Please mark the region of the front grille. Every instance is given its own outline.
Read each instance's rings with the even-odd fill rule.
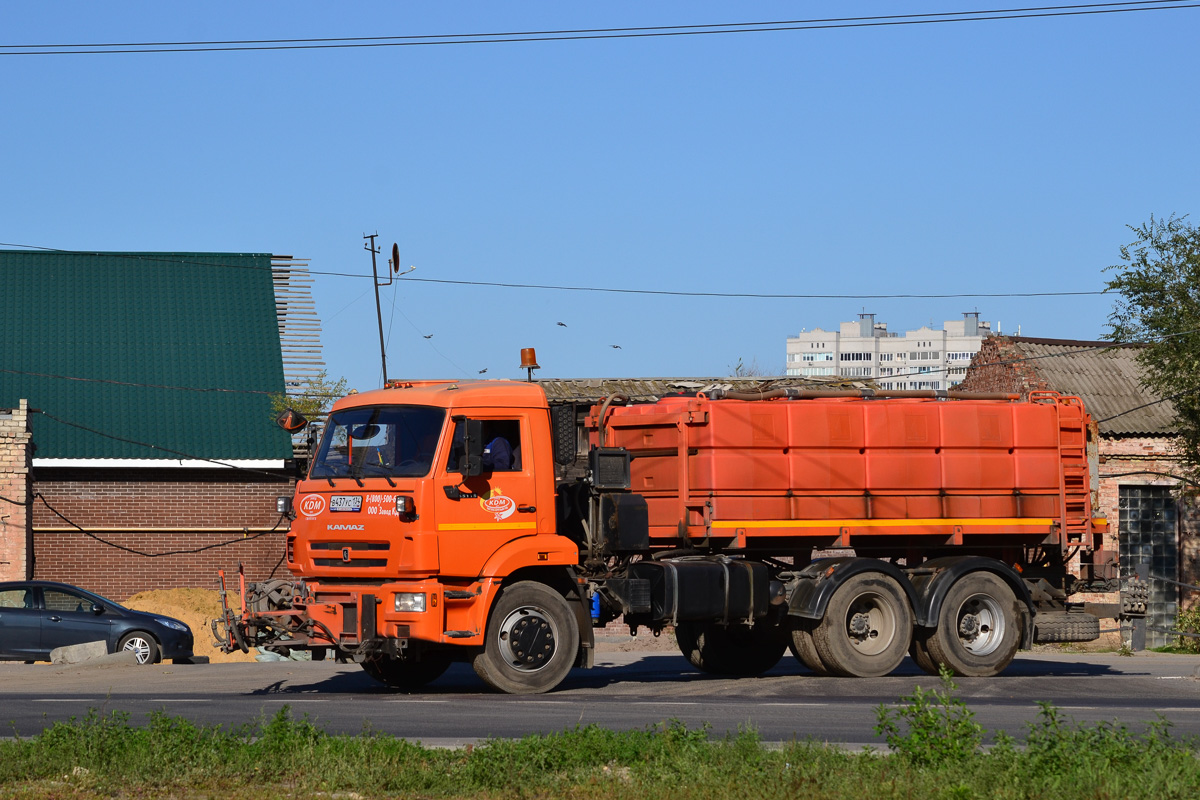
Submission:
[[[347,548],[351,550],[386,551],[390,550],[390,543],[386,542],[331,542],[322,541],[318,542],[312,542],[308,545],[310,550],[341,550]]]
[[[353,559],[349,561],[344,561],[340,559],[313,559],[314,565],[324,567],[346,568],[363,567],[383,567],[387,566],[387,559]]]

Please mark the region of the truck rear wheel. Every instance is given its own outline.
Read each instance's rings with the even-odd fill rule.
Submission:
[[[968,677],[989,677],[999,674],[1010,664],[1020,644],[1020,627],[1021,611],[1012,589],[999,577],[989,572],[972,572],[961,577],[951,586],[942,603],[935,628],[925,635],[921,643],[932,664],[944,664],[957,675]]]
[[[579,636],[574,615],[565,599],[550,587],[534,581],[523,581],[505,588],[497,599],[488,623],[483,650],[472,660],[475,671],[489,686],[508,694],[532,694],[550,691],[564,679],[574,665],[579,647]]]
[[[722,625],[712,622],[679,622],[675,629],[676,640],[682,653],[695,668],[713,674],[744,677],[759,675],[773,668],[781,659],[787,642],[780,626],[763,622],[748,626],[738,624]]]
[[[451,663],[449,658],[432,655],[427,655],[420,661],[408,662],[384,656],[366,660],[361,665],[365,672],[374,679],[393,687],[406,691],[414,691],[437,679],[447,670]]]
[[[852,677],[880,677],[888,674],[897,667],[909,650],[913,626],[913,615],[904,590],[896,580],[882,573],[868,572],[851,577],[834,592],[823,618],[813,629],[812,637],[821,662],[831,674]]]
[[[829,671],[821,660],[812,637],[812,632],[817,623],[813,620],[805,618],[793,617],[791,622],[790,639],[789,647],[794,657],[815,674],[821,676],[829,676]]]

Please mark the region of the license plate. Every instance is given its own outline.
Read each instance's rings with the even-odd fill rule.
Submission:
[[[339,496],[335,495],[330,497],[330,512],[360,512],[362,505],[363,496]]]

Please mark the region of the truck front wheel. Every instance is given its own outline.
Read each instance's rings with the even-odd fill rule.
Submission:
[[[366,660],[362,664],[364,671],[373,678],[390,686],[409,692],[419,689],[441,676],[449,668],[450,658],[428,655],[420,661],[410,662],[383,656]]]
[[[928,657],[928,664],[917,661],[926,671],[931,665],[943,664],[959,676],[974,677],[989,677],[999,674],[1010,664],[1020,644],[1020,609],[1012,589],[999,577],[989,572],[971,572],[959,578],[947,592],[937,617],[937,626],[925,635],[920,643]]]
[[[532,694],[550,691],[564,679],[574,665],[579,647],[579,637],[574,614],[564,598],[550,587],[533,581],[523,581],[505,588],[498,597],[488,623],[483,650],[472,660],[475,671],[489,686],[508,694]]]

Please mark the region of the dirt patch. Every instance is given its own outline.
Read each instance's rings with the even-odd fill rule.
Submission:
[[[195,588],[181,589],[144,591],[134,595],[122,603],[127,607],[134,610],[159,614],[177,619],[187,624],[193,632],[195,655],[208,657],[212,663],[238,662],[253,662],[255,655],[236,652],[227,655],[214,647],[215,641],[210,629],[210,621],[222,615],[220,597],[218,591]]]

